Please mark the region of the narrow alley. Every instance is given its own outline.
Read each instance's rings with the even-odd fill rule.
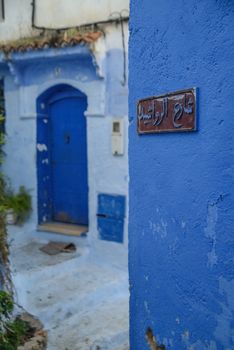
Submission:
[[[48,331],[48,350],[125,350],[129,349],[128,340],[128,279],[127,268],[122,264],[126,257],[122,257],[121,264],[111,262],[111,256],[108,256],[108,246],[97,249],[90,255],[90,250],[86,243],[86,238],[70,238],[77,246],[77,251],[73,253],[61,253],[52,257],[38,250],[47,240],[45,235],[43,239],[38,240],[38,233],[32,238],[32,226],[29,224],[20,229],[15,226],[8,227],[11,256],[11,265],[13,281],[17,295],[17,302],[29,312],[33,314],[41,320]],[[53,239],[62,240],[63,236],[53,235]]]

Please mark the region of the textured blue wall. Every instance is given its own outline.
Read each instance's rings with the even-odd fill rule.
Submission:
[[[145,339],[146,328],[150,327],[159,343],[163,343],[167,349],[214,350],[234,350],[234,154],[233,150],[234,120],[234,0],[166,0],[131,0],[130,48],[130,147],[129,151],[130,163],[130,222],[129,226],[130,254],[129,258],[131,299],[130,303],[131,343],[131,350],[144,350],[149,349]],[[137,99],[194,86],[199,88],[198,105],[199,119],[198,132],[140,136],[136,133],[136,105]]]

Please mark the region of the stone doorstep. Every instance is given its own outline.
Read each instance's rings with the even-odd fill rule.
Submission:
[[[47,345],[47,333],[44,329],[43,331],[43,326],[41,322],[33,316],[25,312],[26,313],[21,314],[19,318],[29,324],[31,328],[35,329],[35,333],[33,337],[27,341],[24,345],[20,346],[19,346],[17,350],[45,350]]]
[[[47,232],[65,235],[71,236],[75,236],[80,237],[78,236],[85,237],[88,231],[88,226],[82,225],[67,224],[55,222],[49,222],[37,226],[37,231],[42,232]]]

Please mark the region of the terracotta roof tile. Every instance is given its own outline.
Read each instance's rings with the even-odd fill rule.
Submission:
[[[73,30],[65,31],[65,32],[48,36],[36,37],[21,39],[15,41],[11,41],[4,43],[0,43],[0,51],[1,51],[7,54],[17,52],[24,52],[32,50],[41,50],[51,48],[67,47],[82,44],[91,44],[98,40],[102,36],[102,32],[97,31],[82,33],[75,29]]]

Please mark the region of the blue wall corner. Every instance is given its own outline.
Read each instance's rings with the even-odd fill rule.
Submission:
[[[233,107],[234,85],[234,1],[179,1],[148,0],[143,3],[138,0],[131,0],[131,7],[129,64],[130,68],[129,85],[130,90],[129,107],[130,122],[129,133],[130,190],[129,235],[129,261],[131,297],[130,302],[130,337],[132,350],[149,350],[145,335],[147,328],[151,328],[158,342],[173,350],[211,350],[234,350],[234,240],[233,236],[234,218],[234,175],[233,160],[234,128]],[[139,99],[181,89],[192,87],[198,87],[198,131],[191,133],[160,134],[139,136],[136,131],[136,104]]]

